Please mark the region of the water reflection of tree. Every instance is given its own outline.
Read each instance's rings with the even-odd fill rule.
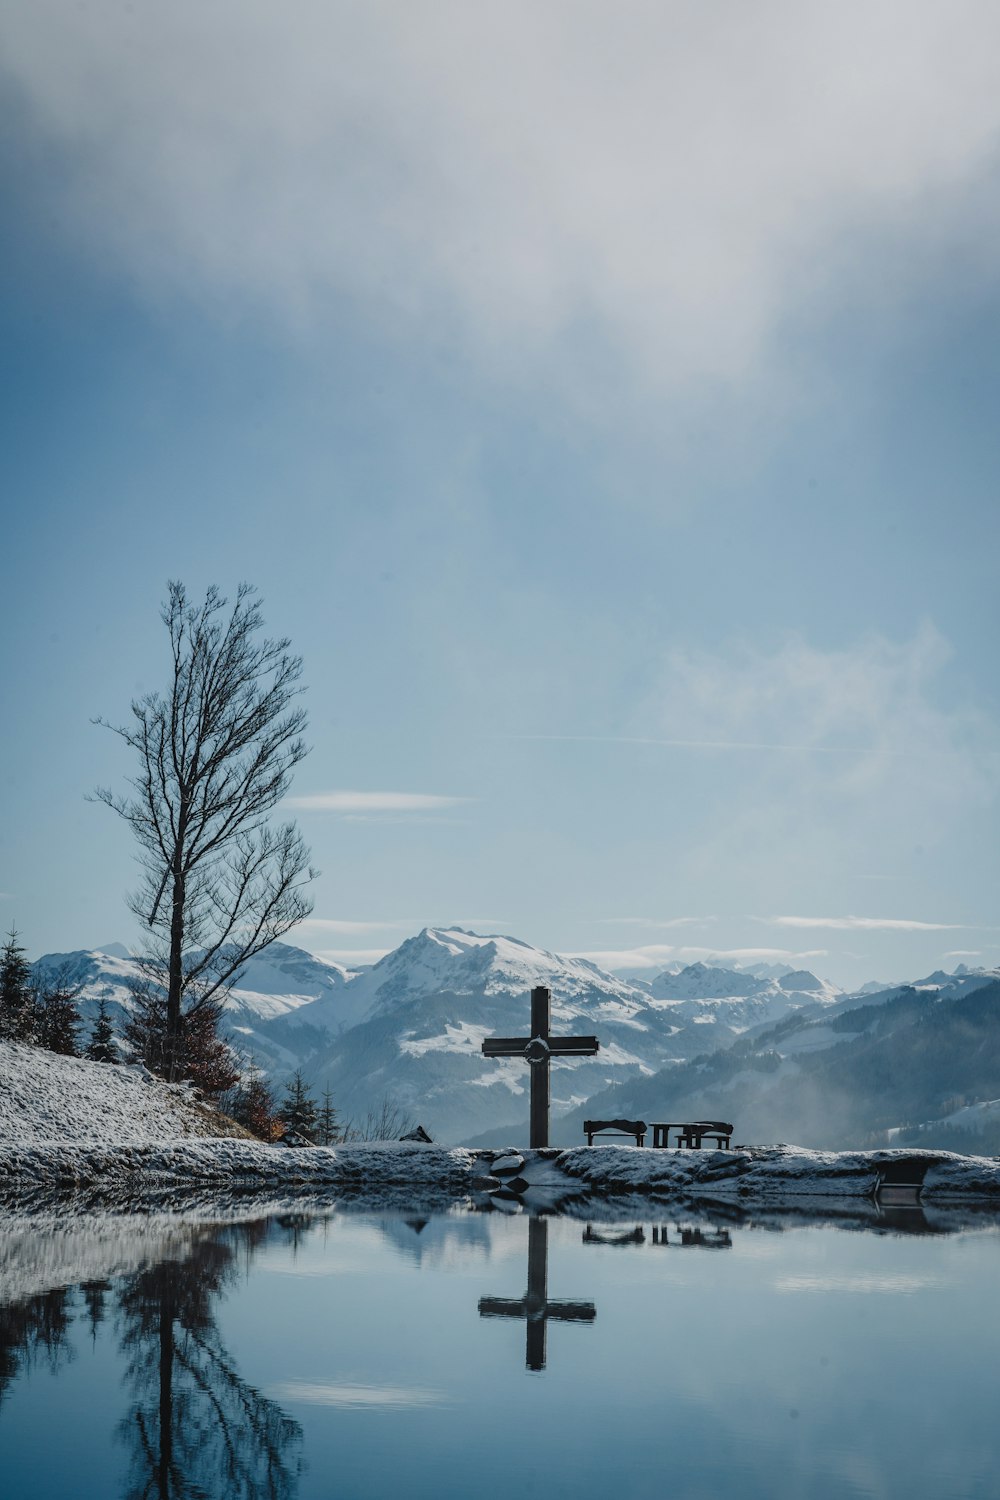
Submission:
[[[37,1362],[44,1362],[53,1373],[73,1355],[68,1336],[72,1312],[69,1288],[55,1288],[15,1303],[0,1305],[0,1406],[13,1380],[25,1369]]]
[[[134,1399],[119,1429],[132,1451],[126,1500],[202,1500],[207,1495],[225,1495],[227,1500],[291,1500],[300,1472],[301,1426],[241,1377],[219,1337],[212,1304],[238,1271],[237,1249],[244,1243],[249,1250],[267,1226],[244,1226],[241,1233],[218,1231],[194,1241],[185,1257],[168,1260],[125,1279],[119,1294],[123,1347],[129,1359],[126,1374]]]

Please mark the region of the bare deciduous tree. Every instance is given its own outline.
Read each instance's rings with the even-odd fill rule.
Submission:
[[[345,1142],[367,1142],[387,1140],[396,1140],[414,1128],[414,1119],[400,1106],[386,1095],[378,1104],[368,1109],[366,1115],[362,1118],[348,1120],[342,1129],[340,1139]]]
[[[172,671],[166,693],[152,692],[131,703],[131,721],[122,727],[96,720],[120,736],[139,759],[131,795],[117,796],[104,787],[94,794],[128,823],[138,842],[143,881],[128,902],[152,940],[143,962],[150,980],[166,991],[166,1075],[178,1076],[184,1017],[224,999],[247,960],[266,949],[313,909],[302,888],[315,875],[294,822],[272,827],[267,818],[288,788],[292,771],[308,751],[303,739],[307,713],[293,702],[300,692],[301,657],[289,653],[289,640],[261,638],[262,616],[255,588],[241,583],[231,608],[213,585],[200,606],[190,604],[183,584],[170,581],[162,616],[169,635]]]

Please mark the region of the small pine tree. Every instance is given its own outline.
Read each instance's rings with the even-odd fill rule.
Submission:
[[[298,1069],[286,1086],[286,1094],[278,1113],[278,1117],[287,1129],[296,1131],[310,1140],[314,1140],[316,1131],[318,1111],[309,1086]]]
[[[332,1093],[327,1089],[322,1094],[323,1103],[317,1112],[316,1139],[318,1145],[329,1146],[337,1142],[339,1138],[339,1120],[338,1113],[332,1104]]]
[[[276,1118],[273,1094],[265,1079],[255,1069],[238,1091],[233,1105],[233,1118],[259,1138],[269,1142],[276,1139],[280,1126]]]
[[[5,945],[0,952],[0,1037],[17,1041],[32,1041],[35,1033],[35,997],[31,981],[31,970],[26,958],[26,950],[18,943],[16,930],[12,928]]]
[[[114,1040],[114,1030],[107,1012],[107,1001],[102,997],[99,1003],[98,1014],[94,1021],[89,1042],[85,1050],[85,1056],[90,1060],[98,1062],[116,1063],[121,1059]]]
[[[175,1077],[191,1081],[206,1094],[217,1096],[237,1082],[240,1075],[228,1046],[216,1033],[222,1007],[209,1001],[182,1017],[179,1051],[167,1044],[167,998],[163,992],[150,987],[138,986],[133,990],[134,1004],[124,1030],[124,1038],[139,1059],[154,1073],[168,1078],[173,1070]]]
[[[181,1077],[189,1079],[205,1094],[216,1097],[234,1085],[240,1077],[231,1049],[218,1035],[218,1026],[221,1015],[221,1005],[209,1001],[181,1017]]]
[[[81,1020],[76,1002],[79,991],[57,981],[54,987],[43,992],[38,1004],[36,1026],[36,1038],[39,1045],[58,1054],[69,1056],[79,1056],[78,1034],[81,1026]]]
[[[132,991],[132,1005],[123,1028],[123,1036],[135,1059],[141,1062],[152,1072],[164,1076],[167,1070],[165,1055],[166,1015],[166,996],[150,987],[136,985]]]

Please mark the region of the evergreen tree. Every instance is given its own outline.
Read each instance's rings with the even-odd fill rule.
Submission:
[[[85,1054],[88,1059],[98,1062],[117,1063],[121,1058],[114,1040],[114,1030],[107,1012],[107,1001],[102,997],[99,1003],[98,1014],[93,1024],[90,1040],[85,1050]]]
[[[221,1005],[213,1001],[202,1005],[181,1017],[181,1077],[190,1079],[205,1094],[216,1097],[234,1085],[239,1080],[239,1072],[232,1053],[226,1042],[218,1036],[218,1026],[222,1009]]]
[[[263,1141],[273,1141],[276,1137],[279,1127],[275,1112],[275,1102],[271,1089],[265,1080],[255,1068],[248,1079],[238,1090],[233,1108],[233,1118]]]
[[[134,1004],[124,1030],[124,1037],[138,1058],[153,1072],[165,1077],[172,1073],[177,1078],[190,1080],[207,1095],[218,1096],[238,1080],[239,1074],[228,1046],[216,1033],[222,1008],[214,1002],[207,1002],[183,1016],[179,1043],[168,1041],[168,1010],[166,993],[151,986],[138,986],[133,990]]]
[[[36,1024],[36,1038],[39,1045],[53,1052],[68,1056],[79,1056],[78,1034],[81,1026],[81,1020],[76,1002],[79,991],[57,981],[54,986],[43,993],[38,1004]]]
[[[286,1094],[278,1113],[278,1117],[287,1129],[296,1131],[312,1141],[315,1137],[318,1113],[309,1085],[304,1080],[299,1069],[286,1086]]]
[[[338,1113],[332,1104],[332,1094],[328,1089],[323,1092],[323,1103],[317,1113],[316,1136],[317,1145],[329,1146],[336,1143],[340,1138]]]
[[[17,1041],[30,1041],[34,1039],[35,1027],[35,998],[30,967],[26,958],[26,950],[18,943],[16,930],[12,928],[5,945],[0,952],[0,1037]]]

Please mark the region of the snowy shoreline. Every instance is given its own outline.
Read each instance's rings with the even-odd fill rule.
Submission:
[[[901,1149],[864,1152],[824,1152],[784,1145],[743,1147],[730,1151],[641,1149],[621,1144],[523,1152],[508,1146],[493,1150],[397,1142],[297,1149],[263,1144],[199,1101],[187,1086],[169,1086],[139,1067],[94,1063],[12,1043],[0,1043],[0,1202],[8,1212],[22,1212],[58,1196],[73,1200],[76,1212],[106,1205],[141,1214],[164,1202],[221,1201],[263,1193],[360,1195],[398,1204],[408,1199],[437,1204],[514,1200],[535,1212],[553,1211],[575,1200],[609,1202],[626,1194],[657,1200],[685,1198],[739,1205],[835,1201],[872,1202],[888,1165],[909,1162],[922,1182],[921,1202],[1000,1204],[1000,1159]]]
[[[516,1153],[522,1162],[512,1190],[510,1174],[496,1175],[492,1169],[511,1149],[493,1151],[399,1143],[289,1149],[243,1140],[219,1138],[114,1145],[45,1142],[0,1146],[0,1199],[10,1211],[56,1192],[85,1199],[88,1205],[134,1203],[136,1213],[152,1200],[227,1197],[266,1192],[296,1195],[325,1190],[405,1201],[406,1197],[454,1202],[495,1194],[521,1194],[526,1206],[558,1208],[560,1200],[583,1196],[610,1199],[626,1194],[663,1201],[685,1197],[739,1205],[873,1199],[886,1166],[918,1160],[924,1168],[921,1203],[978,1202],[1000,1208],[1000,1161],[933,1151],[820,1152],[787,1146],[741,1148],[733,1151],[665,1151],[614,1146]]]

